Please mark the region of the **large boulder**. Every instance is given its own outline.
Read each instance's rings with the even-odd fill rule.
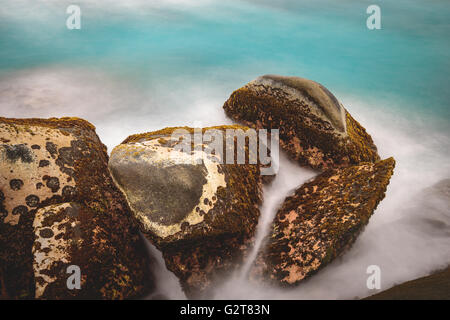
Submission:
[[[25,119],[0,118],[0,285],[2,298],[43,298],[54,299],[67,298],[120,299],[141,296],[151,289],[153,282],[150,272],[150,261],[143,241],[134,222],[125,198],[114,184],[107,167],[108,159],[106,148],[100,141],[93,126],[85,121],[77,118]],[[81,289],[68,289],[67,279],[76,272],[71,265],[79,266],[81,275]]]
[[[233,92],[223,107],[227,115],[234,120],[250,127],[280,130],[280,145],[290,156],[302,165],[307,165],[317,169],[324,169],[357,164],[363,162],[374,162],[379,160],[377,149],[368,133],[346,110],[333,94],[320,84],[303,78],[272,75],[266,75],[258,78]]]
[[[286,199],[276,215],[271,230],[258,254],[250,274],[252,278],[283,286],[293,286],[312,275],[350,247],[369,220],[378,204],[383,198],[395,165],[394,159],[390,158],[376,163],[362,163],[358,165],[342,168],[331,169],[314,178],[297,189],[294,194]]]
[[[126,195],[129,205],[140,224],[142,232],[162,251],[167,267],[179,278],[183,288],[188,297],[205,297],[212,283],[219,280],[239,265],[252,242],[259,215],[259,205],[261,201],[261,179],[259,165],[251,164],[246,160],[244,164],[226,164],[219,152],[212,156],[207,150],[212,145],[205,142],[194,141],[195,129],[184,127],[182,128],[168,128],[158,131],[130,136],[112,151],[109,166],[116,183]],[[225,126],[200,129],[200,133],[212,133],[211,143],[217,142],[227,148],[224,132],[228,129],[236,131],[235,142],[240,134],[244,135],[248,128],[239,126]],[[193,146],[191,150],[179,150],[180,141],[187,142],[187,146]],[[230,149],[236,161],[236,150]],[[248,144],[243,151],[248,157]]]

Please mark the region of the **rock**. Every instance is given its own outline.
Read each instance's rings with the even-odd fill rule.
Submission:
[[[378,204],[383,198],[395,165],[394,159],[390,158],[376,163],[363,163],[345,168],[330,169],[303,185],[291,196],[286,199],[277,213],[270,232],[255,261],[251,274],[252,279],[260,279],[284,286],[293,286],[312,275],[350,247],[369,220]]]
[[[24,119],[0,118],[0,278],[2,293],[10,298],[31,298],[68,299],[72,298],[107,299],[131,298],[147,294],[153,283],[150,273],[150,262],[143,240],[140,236],[124,197],[114,183],[107,168],[108,158],[105,147],[100,141],[92,124],[78,118]],[[71,265],[79,266],[81,273],[81,289],[68,290],[66,283],[69,275],[66,268]]]
[[[126,196],[130,207],[138,220],[142,231],[155,246],[162,251],[167,267],[178,277],[185,292],[190,297],[205,297],[212,283],[233,270],[242,260],[247,248],[251,246],[259,215],[259,205],[261,201],[261,179],[258,164],[226,164],[220,163],[205,155],[205,147],[212,146],[206,142],[191,144],[194,128],[168,128],[158,131],[131,136],[113,150],[110,159],[109,168],[117,184]],[[222,135],[227,129],[241,129],[241,135],[249,128],[238,126],[225,126],[221,127],[205,128],[201,132],[215,132]],[[180,139],[187,142],[188,147],[196,146],[193,150],[181,151],[177,149]],[[225,135],[214,138],[225,146]],[[184,130],[184,135],[176,137],[175,130]],[[215,158],[223,160],[219,152]],[[192,159],[204,159],[198,162]],[[248,147],[245,151],[248,155]]]
[[[320,84],[310,80],[296,77],[286,77],[274,75],[266,75],[258,78],[239,89],[234,91],[223,107],[227,115],[234,120],[253,128],[280,129],[280,145],[290,156],[302,165],[307,165],[317,169],[323,169],[353,165],[363,162],[375,162],[380,159],[377,153],[377,149],[370,136],[366,131],[345,109],[332,93]]]
[[[406,282],[366,298],[366,300],[450,300],[450,266],[445,269],[434,273],[428,276]]]

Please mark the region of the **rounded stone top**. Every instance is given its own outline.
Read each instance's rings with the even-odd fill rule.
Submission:
[[[13,125],[25,125],[42,127],[46,127],[55,129],[62,128],[69,128],[78,127],[83,128],[89,130],[96,130],[95,126],[89,122],[83,119],[76,117],[68,117],[56,118],[54,117],[46,119],[36,118],[10,118],[0,117],[0,123],[3,123]]]
[[[295,98],[302,100],[308,100],[313,103],[318,110],[318,115],[324,117],[331,122],[336,129],[342,133],[346,133],[345,110],[343,106],[331,92],[321,84],[311,80],[303,78],[291,76],[269,75],[263,75],[250,82],[249,86],[259,84],[281,89],[290,94]]]
[[[157,138],[163,131],[135,136],[143,142],[129,142],[119,145],[113,149],[109,162],[109,167],[117,185],[127,197],[130,207],[141,222],[145,232],[150,232],[162,240],[179,232],[183,233],[183,226],[192,226],[203,222],[206,214],[213,208],[218,197],[217,193],[218,187],[226,187],[225,176],[221,171],[220,165],[203,155],[203,151],[194,150],[190,153],[175,148],[174,142],[179,140],[175,137]],[[195,159],[203,159],[202,163],[196,163]],[[174,131],[166,128],[165,133]]]

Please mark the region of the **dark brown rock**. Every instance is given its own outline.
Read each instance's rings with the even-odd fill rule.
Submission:
[[[368,300],[450,300],[450,266],[445,269],[434,273],[428,276],[420,278],[400,284],[384,291],[366,298]]]
[[[113,150],[109,164],[110,169],[116,182],[127,197],[129,204],[141,226],[141,230],[162,252],[167,266],[179,279],[188,297],[206,297],[213,283],[235,269],[243,259],[247,248],[251,245],[259,215],[259,205],[261,201],[261,179],[258,165],[244,164],[224,164],[213,161],[204,154],[206,144],[201,144],[200,151],[185,152],[173,150],[180,139],[171,136],[176,129],[186,130],[187,136],[192,137],[194,128],[168,128],[154,132],[131,136]],[[224,133],[226,129],[239,129],[245,131],[249,128],[237,126],[224,126],[203,129]],[[192,161],[192,154],[196,159],[204,157],[202,162]]]
[[[394,159],[390,158],[376,163],[364,163],[344,168],[330,169],[303,185],[291,196],[286,199],[276,215],[271,231],[257,257],[251,273],[253,278],[284,286],[294,286],[318,271],[350,247],[369,220],[378,204],[383,198],[395,165]]]
[[[0,135],[4,144],[0,146],[0,262],[0,286],[2,296],[14,299],[30,298],[59,299],[65,298],[120,299],[136,297],[147,294],[154,282],[150,274],[150,260],[124,197],[114,184],[107,168],[108,158],[105,147],[100,141],[93,126],[85,121],[77,118],[45,119],[14,119],[0,118]],[[66,270],[69,265],[78,265],[81,270],[81,290],[68,290],[66,283],[68,276]],[[13,182],[14,189],[8,184],[12,179],[22,180],[23,186]],[[42,159],[48,159],[45,167],[40,164]]]
[[[355,120],[351,116],[333,94],[320,84],[313,81],[296,77],[287,77],[272,75],[267,75],[258,78],[232,93],[230,97],[225,103],[223,107],[226,113],[231,119],[253,128],[280,129],[280,145],[290,156],[302,165],[324,170],[328,168],[343,167],[364,162],[375,162],[379,160],[377,149],[370,136],[362,126]]]

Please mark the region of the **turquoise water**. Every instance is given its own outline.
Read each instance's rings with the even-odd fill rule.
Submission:
[[[134,86],[150,86],[155,82],[170,82],[172,77],[183,77],[188,83],[209,79],[215,84],[220,83],[229,92],[259,75],[269,73],[297,75],[317,80],[335,92],[344,92],[369,98],[386,97],[398,99],[402,107],[408,107],[408,111],[433,114],[440,118],[449,119],[449,91],[447,87],[450,64],[450,7],[447,1],[410,1],[378,1],[382,11],[382,30],[371,31],[366,28],[366,7],[374,1],[347,1],[339,5],[332,1],[282,1],[272,5],[272,1],[233,1],[226,3],[200,0],[197,5],[184,1],[163,3],[165,1],[121,1],[129,6],[112,5],[108,7],[104,1],[79,2],[82,12],[82,30],[70,31],[65,28],[66,8],[70,1],[1,1],[0,42],[0,68],[1,72],[58,64],[68,66],[100,68],[126,78]],[[396,108],[398,104],[379,107]]]
[[[448,203],[437,211],[413,201],[424,188],[450,176],[450,105],[449,75],[450,71],[450,6],[448,0],[337,1],[280,1],[146,0],[108,1],[76,1],[82,10],[81,30],[67,30],[65,10],[72,0],[0,1],[0,115],[11,117],[79,116],[95,124],[100,137],[110,150],[128,135],[174,125],[208,125],[229,123],[221,108],[231,92],[260,75],[271,73],[309,78],[324,84],[366,128],[378,146],[381,157],[395,156],[397,164],[388,192],[366,230],[359,238],[351,252],[316,276],[302,290],[285,292],[257,290],[250,285],[229,283],[216,297],[223,298],[350,298],[372,294],[365,286],[366,265],[377,264],[382,267],[384,290],[396,283],[419,277],[450,263],[450,239],[418,222],[419,218],[434,219],[450,226]],[[381,6],[382,30],[366,29],[366,9],[371,3]],[[170,297],[180,297],[179,289],[172,283],[165,293]],[[406,216],[418,217],[413,231],[402,219]],[[292,170],[284,174],[295,180]]]

